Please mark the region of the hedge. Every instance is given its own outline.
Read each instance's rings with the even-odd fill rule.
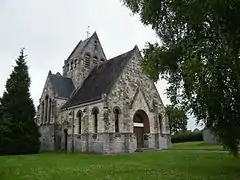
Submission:
[[[33,142],[33,140],[31,139],[13,139],[6,137],[0,137],[0,155],[10,155],[27,154],[34,154],[39,152],[39,146],[40,146],[39,142]]]
[[[195,141],[203,141],[203,137],[202,132],[186,132],[182,133],[177,133],[171,136],[171,142],[174,143],[186,142]]]

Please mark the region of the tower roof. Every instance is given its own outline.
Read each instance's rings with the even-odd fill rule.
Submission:
[[[97,37],[98,39],[98,36],[96,32],[94,32],[91,37],[88,38],[83,41],[81,39],[79,42],[73,50],[67,59],[68,60],[75,56],[75,54],[81,53],[85,47],[86,47],[88,43],[93,37]]]

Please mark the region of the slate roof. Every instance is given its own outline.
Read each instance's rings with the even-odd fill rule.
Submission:
[[[53,87],[53,88],[58,95],[58,97],[66,98],[70,98],[70,96],[74,90],[75,89],[74,85],[72,81],[73,80],[67,77],[64,77],[59,74],[52,74],[50,71],[49,75],[50,81]]]
[[[120,75],[122,71],[131,57],[132,57],[134,50],[135,52],[135,47],[134,49],[128,52],[111,59],[100,65],[95,67],[83,83],[81,88],[75,92],[75,93],[66,103],[62,108],[65,108],[75,106],[80,104],[89,102],[101,99],[102,94],[107,93]]]

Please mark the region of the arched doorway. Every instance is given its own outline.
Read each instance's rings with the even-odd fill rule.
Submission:
[[[134,115],[133,120],[133,124],[134,132],[136,136],[137,142],[137,148],[139,149],[144,148],[148,148],[148,140],[146,136],[144,139],[144,135],[150,133],[149,119],[146,113],[142,110],[138,110]]]
[[[67,151],[68,143],[68,129],[64,129],[64,147],[65,151]]]

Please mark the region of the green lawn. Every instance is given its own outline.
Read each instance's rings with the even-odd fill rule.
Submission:
[[[177,143],[173,143],[172,145],[172,149],[175,150],[200,150],[217,151],[224,151],[223,147],[222,146],[214,145],[207,145],[200,141],[201,142],[191,142]]]
[[[205,152],[207,153],[170,151],[156,152],[149,152],[124,155],[115,155],[111,156],[101,155],[65,154],[43,154],[19,156],[10,156],[0,157],[0,180],[90,180],[101,179],[118,180],[122,179],[127,180],[143,179],[152,180],[236,180],[240,179],[240,159],[235,159],[226,153]]]

